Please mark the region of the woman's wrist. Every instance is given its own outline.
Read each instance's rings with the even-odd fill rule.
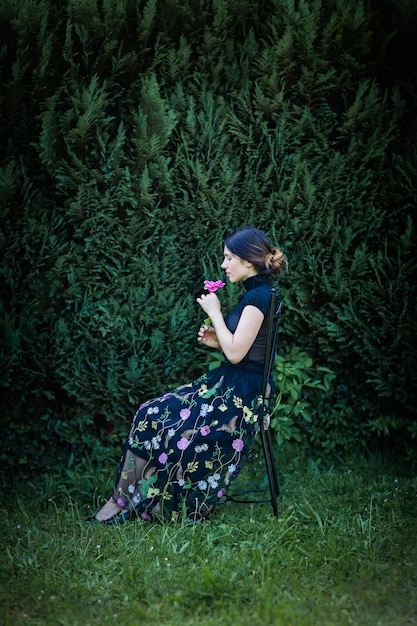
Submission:
[[[223,316],[221,310],[219,310],[214,312],[210,315],[211,325],[214,326],[217,321],[217,324],[220,319],[223,321]]]

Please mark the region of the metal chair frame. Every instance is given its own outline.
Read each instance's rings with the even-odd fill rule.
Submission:
[[[273,287],[268,317],[266,352],[262,383],[262,402],[259,423],[263,451],[269,486],[268,488],[252,489],[241,491],[235,494],[225,495],[226,501],[248,504],[270,502],[272,506],[274,515],[278,518],[278,508],[277,499],[280,494],[280,490],[273,450],[270,428],[268,423],[266,429],[264,422],[266,408],[265,405],[268,383],[273,370],[277,348],[279,324],[282,310],[282,300],[276,307],[276,302],[278,290]],[[261,492],[270,490],[270,498],[264,499],[255,499],[239,498],[249,494]],[[272,402],[273,399],[272,394],[268,402]]]

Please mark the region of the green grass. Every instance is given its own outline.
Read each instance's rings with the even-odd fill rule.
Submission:
[[[87,526],[84,521],[90,507],[95,508],[101,496],[91,493],[91,482],[107,496],[110,485],[99,472],[92,478],[85,472],[67,472],[63,484],[61,476],[45,478],[39,486],[23,485],[17,494],[7,494],[0,515],[0,528],[3,536],[0,572],[1,623],[14,625],[134,625],[146,623],[164,626],[262,625],[307,626],[380,625],[399,626],[417,623],[417,551],[416,478],[394,473],[399,470],[377,456],[324,469],[289,448],[280,459],[282,491],[279,520],[273,517],[270,504],[242,505],[231,503],[221,506],[210,522],[195,526],[164,526],[140,521],[117,527]],[[249,481],[254,473],[262,473],[260,461],[255,458],[240,481]]]

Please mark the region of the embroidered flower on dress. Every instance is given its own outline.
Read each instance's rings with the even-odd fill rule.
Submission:
[[[236,471],[236,465],[234,465],[232,464],[228,466],[228,472],[232,474]]]
[[[199,397],[203,396],[207,393],[208,389],[207,385],[205,384],[201,384],[200,388],[198,390],[198,395]]]
[[[149,407],[147,411],[147,414],[155,414],[159,413],[159,407]]]
[[[184,420],[188,418],[191,414],[191,413],[190,409],[182,409],[180,412],[180,417]]]
[[[159,462],[164,465],[167,463],[168,457],[166,453],[164,452],[163,454],[162,452],[158,459]]]
[[[177,443],[177,447],[181,450],[185,450],[190,444],[190,443],[187,438],[182,437]]]
[[[237,464],[236,467],[234,474],[235,477],[240,473],[241,469],[241,465],[239,464]]]
[[[217,497],[220,498],[224,496],[222,495],[225,495],[227,490],[224,488],[220,489],[217,493]]]
[[[207,482],[203,480],[202,480],[198,482],[198,488],[202,491],[203,491],[207,489]]]
[[[220,475],[216,473],[216,474],[213,475],[208,477],[207,480],[207,481],[213,489],[217,487],[218,486],[218,482],[220,478]]]
[[[132,484],[131,483],[128,487],[128,489],[129,493],[133,494],[135,491],[135,486]]]
[[[195,452],[198,453],[209,450],[208,449],[208,444],[204,443],[205,444],[195,446]]]
[[[252,410],[245,406],[243,408],[243,418],[245,422],[249,422],[249,423],[253,421],[254,414]]]
[[[200,415],[203,417],[207,416],[206,415],[214,410],[214,408],[213,406],[206,403],[203,403],[200,410]]]
[[[119,507],[124,507],[124,498],[120,497],[117,499],[117,503]]]
[[[201,436],[207,436],[210,432],[210,428],[207,424],[200,429]]]
[[[179,479],[178,481],[178,485],[182,487],[183,486],[185,485],[185,480],[183,479]]]
[[[155,450],[159,449],[160,445],[161,436],[156,436],[152,438],[152,444]]]
[[[236,439],[232,442],[232,446],[234,450],[241,452],[244,446],[244,445],[243,441],[240,439]]]

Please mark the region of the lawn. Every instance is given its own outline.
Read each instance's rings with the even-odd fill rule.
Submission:
[[[40,483],[23,485],[15,494],[6,494],[0,514],[2,553],[0,572],[1,623],[8,625],[134,625],[146,623],[164,626],[248,625],[319,626],[368,625],[400,626],[417,623],[417,530],[416,501],[417,479],[379,455],[340,461],[332,466],[316,463],[295,448],[286,448],[279,457],[282,494],[279,500],[279,519],[274,518],[270,504],[222,504],[210,522],[199,525],[161,525],[140,521],[116,527],[84,524],[87,515],[110,490],[111,474],[79,468],[62,476],[46,476]],[[261,460],[255,456],[239,483],[250,482],[254,474],[263,475]],[[91,479],[97,491],[91,494]]]

